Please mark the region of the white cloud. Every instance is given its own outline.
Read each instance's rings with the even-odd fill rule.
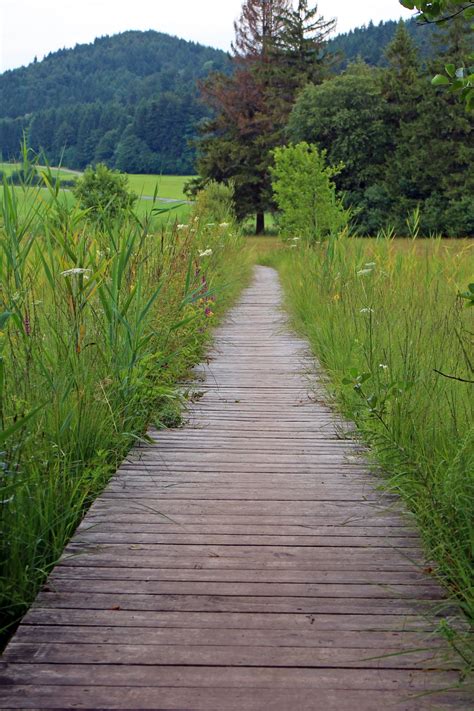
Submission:
[[[39,60],[51,51],[93,41],[96,37],[132,29],[141,30],[153,29],[227,50],[233,37],[233,21],[239,14],[243,0],[180,0],[172,4],[167,0],[135,0],[131,3],[111,0],[0,0],[0,71],[29,63],[37,56]],[[319,0],[319,10],[326,18],[337,17],[339,32],[373,21],[378,22],[383,19],[395,19],[401,16],[407,17],[411,14],[402,8],[396,0],[361,0],[358,4],[351,0]]]

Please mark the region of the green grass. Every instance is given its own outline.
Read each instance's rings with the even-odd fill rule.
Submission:
[[[249,260],[236,229],[210,228],[205,216],[186,229],[163,225],[157,230],[139,214],[125,214],[122,220],[99,228],[84,218],[69,192],[46,198],[43,190],[6,187],[0,195],[0,563],[0,628],[10,629],[26,609],[86,509],[134,442],[142,436],[150,422],[159,427],[178,424],[182,402],[175,385],[202,356],[213,324],[226,309],[247,279]],[[211,248],[212,255],[201,259],[198,252]],[[212,304],[213,317],[206,316],[206,308]]]
[[[140,175],[128,174],[128,177],[130,189],[140,196],[153,196],[156,188],[159,199],[160,198],[183,200],[187,199],[183,191],[184,185],[192,176],[173,176],[165,175],[161,176],[151,175]]]
[[[429,556],[437,561],[439,573],[447,586],[460,602],[467,616],[474,621],[474,426],[473,384],[451,379],[442,375],[473,381],[472,338],[474,330],[474,311],[458,296],[472,280],[473,245],[467,241],[422,240],[418,241],[340,239],[310,248],[299,245],[261,254],[260,261],[277,267],[280,271],[290,310],[298,330],[307,336],[315,353],[330,376],[330,390],[338,405],[349,418],[357,423],[361,437],[370,444],[374,462],[386,472],[390,488],[401,495],[415,515]]]
[[[174,200],[187,200],[183,191],[184,185],[190,177],[184,176],[170,176],[138,175],[128,174],[130,190],[140,197],[136,205],[136,212],[142,220],[148,216],[154,229],[160,229],[164,227],[170,227],[175,223],[183,223],[188,220],[193,207],[186,204],[174,205],[163,203],[159,200],[154,204],[150,199],[142,199],[153,197],[156,186],[158,190],[158,198],[162,198]],[[15,190],[18,197],[19,209],[24,211],[29,209],[33,200],[40,202],[50,202],[52,198],[48,189],[35,189],[29,188],[25,190],[16,185]],[[63,168],[51,168],[52,176],[65,180],[75,179],[81,173]],[[0,163],[0,171],[9,176],[15,170],[21,167],[21,163]],[[64,195],[64,200],[71,208],[74,203],[74,198],[69,189],[63,191]],[[0,184],[0,200],[3,193],[3,188]],[[36,167],[41,173],[41,166]]]
[[[78,172],[76,171],[70,170],[66,168],[52,168],[51,171],[54,177],[65,180],[71,180],[78,176]],[[20,163],[14,163],[0,162],[0,171],[8,176],[14,172],[22,167]],[[43,166],[37,166],[40,172]]]

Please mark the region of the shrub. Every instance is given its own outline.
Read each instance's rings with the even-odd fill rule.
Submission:
[[[202,216],[217,223],[228,222],[232,222],[236,220],[235,212],[234,193],[234,188],[232,184],[226,184],[215,181],[210,181],[205,188],[200,190],[197,194],[195,211],[198,216]]]
[[[273,152],[275,165],[272,171],[275,200],[281,213],[280,224],[283,235],[300,237],[311,243],[336,235],[348,224],[349,212],[343,208],[341,201],[337,196],[335,186],[332,179],[341,169],[341,165],[334,168],[326,165],[326,151],[319,151],[317,146],[302,142],[296,145],[278,148]]]
[[[73,191],[82,208],[88,211],[89,216],[96,221],[102,222],[122,216],[132,207],[137,198],[128,188],[128,177],[110,169],[104,164],[97,164],[96,166],[87,168],[83,175],[78,181]]]

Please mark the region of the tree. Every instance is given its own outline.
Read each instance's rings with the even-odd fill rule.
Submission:
[[[235,57],[242,61],[261,62],[271,60],[275,47],[275,42],[284,25],[284,14],[290,10],[290,0],[246,0],[243,5],[239,21],[234,22],[235,40],[232,46]]]
[[[204,180],[232,180],[234,184],[237,212],[239,219],[256,213],[256,232],[264,231],[264,213],[273,207],[270,171],[272,158],[271,151],[285,140],[284,128],[297,91],[306,80],[311,60],[315,65],[320,62],[320,50],[322,46],[324,27],[316,34],[315,12],[309,11],[305,2],[301,2],[297,11],[301,15],[299,47],[302,52],[295,63],[295,32],[292,24],[291,38],[287,31],[296,16],[292,13],[290,0],[245,0],[239,21],[235,25],[236,38],[233,47],[234,74],[230,77],[222,74],[213,75],[203,86],[203,94],[216,113],[215,118],[204,125],[199,146],[198,169]],[[316,50],[310,54],[311,41]],[[304,57],[304,68],[300,58]]]
[[[453,22],[458,26],[462,24],[466,25],[474,20],[474,2],[468,2],[464,0],[399,0],[400,4],[411,10],[417,10],[420,21],[424,23],[434,23],[441,26]],[[465,61],[474,62],[474,55],[471,47],[463,57],[452,56],[459,63],[450,62],[445,65],[443,74],[436,74],[432,80],[433,85],[449,87],[453,93],[459,93],[466,104],[468,110],[474,110],[474,74],[471,68],[466,67]]]
[[[308,0],[298,0],[298,5],[296,9],[292,7],[285,10],[282,17],[283,23],[277,35],[276,42],[277,49],[283,54],[284,61],[292,75],[296,77],[299,85],[304,85],[310,82],[319,83],[325,78],[329,57],[325,50],[329,36],[335,31],[336,19],[326,20],[320,15],[316,4],[313,8],[308,8]]]
[[[326,151],[329,164],[335,166],[342,162],[343,166],[334,179],[338,190],[343,193],[345,206],[353,208],[353,222],[362,233],[373,233],[385,225],[389,206],[383,185],[387,156],[393,151],[393,137],[387,124],[388,106],[382,95],[379,71],[372,69],[361,62],[350,66],[344,74],[325,81],[319,86],[309,85],[299,94],[288,122],[288,138],[295,143],[302,141],[315,144],[322,150]]]
[[[453,236],[473,235],[474,227],[474,211],[469,197],[474,189],[474,182],[471,169],[474,156],[471,137],[472,129],[470,119],[463,106],[449,93],[432,91],[427,76],[416,74],[417,57],[409,43],[405,41],[402,27],[386,53],[391,63],[384,79],[384,94],[389,110],[389,127],[395,139],[395,148],[386,167],[386,186],[392,201],[392,220],[399,229],[403,229],[404,219],[415,209],[420,209],[421,228],[424,233],[436,232]],[[459,31],[453,26],[456,21],[443,26],[441,39],[445,63],[459,54],[460,46]]]
[[[303,142],[296,145],[278,148],[274,151],[275,165],[272,169],[273,185],[276,201],[281,212],[280,222],[283,234],[289,237],[303,239],[310,243],[323,240],[331,236],[337,236],[347,224],[349,216],[337,195],[333,179],[342,166],[330,167],[326,164],[326,152],[318,150],[316,146]]]

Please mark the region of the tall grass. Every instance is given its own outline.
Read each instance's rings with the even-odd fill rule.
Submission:
[[[187,226],[174,223],[156,233],[152,230],[149,216],[141,217],[131,211],[99,228],[55,186],[47,170],[48,199],[44,199],[44,189],[26,186],[23,191],[4,182],[0,208],[0,624],[5,632],[21,616],[82,515],[132,444],[144,434],[150,422],[160,427],[179,423],[181,403],[174,385],[201,356],[213,322],[235,296],[247,273],[248,263],[234,225],[209,225],[204,214],[195,214]]]
[[[474,471],[473,384],[474,380],[472,350],[474,309],[466,308],[466,302],[458,296],[472,279],[472,243],[455,249],[440,240],[406,241],[401,246],[399,241],[391,239],[363,240],[342,238],[317,245],[314,249],[295,247],[265,257],[265,261],[279,267],[290,306],[298,328],[308,336],[315,352],[329,374],[332,392],[345,413],[356,422],[361,434],[372,446],[374,457],[390,475],[390,486],[402,496],[416,515],[426,545],[446,583],[459,599],[467,615],[474,619]]]

